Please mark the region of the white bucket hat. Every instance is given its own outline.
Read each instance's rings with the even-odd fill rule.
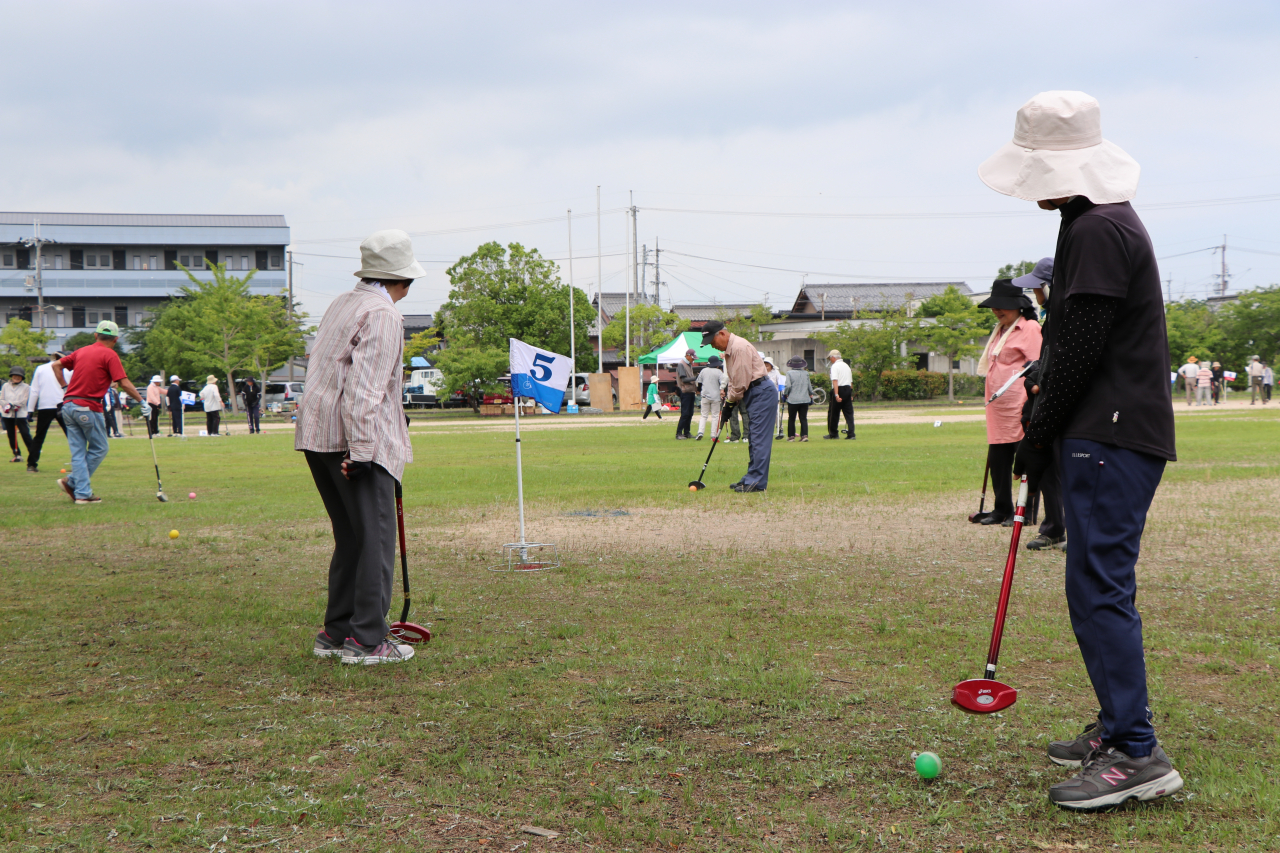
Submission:
[[[1081,91],[1052,91],[1038,94],[1017,111],[1013,140],[1002,147],[979,167],[978,174],[982,181],[997,192],[1030,201],[1037,201],[1081,195],[1098,204],[1124,202],[1136,196],[1140,167],[1126,152],[1102,137],[1098,100]]]
[[[391,229],[376,232],[365,239],[360,246],[362,268],[353,274],[360,278],[410,280],[425,276],[426,271],[418,264],[414,258],[411,240],[406,232],[396,229]]]

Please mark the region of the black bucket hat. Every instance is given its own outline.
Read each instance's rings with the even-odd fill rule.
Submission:
[[[25,379],[25,371],[22,367],[18,366],[12,366],[9,372],[9,376],[11,377],[15,375],[21,378]]]
[[[720,368],[723,363],[720,357],[714,355],[709,357],[707,362],[710,367],[716,368]]]
[[[807,364],[805,360],[802,356],[794,356],[785,363],[789,368],[796,369],[801,369],[807,367]]]
[[[1011,279],[995,279],[989,298],[978,304],[978,307],[1019,310],[1032,307],[1031,301],[1023,292],[1021,288],[1013,284]]]

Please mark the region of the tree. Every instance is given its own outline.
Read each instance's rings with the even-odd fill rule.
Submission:
[[[948,366],[948,400],[954,402],[954,386],[953,363],[957,359],[981,354],[984,344],[982,337],[989,333],[996,319],[989,310],[978,308],[971,300],[952,285],[948,285],[944,292],[921,303],[916,316],[935,319],[933,324],[919,324],[920,340],[928,343],[933,349],[947,358]]]
[[[878,399],[882,372],[903,366],[908,360],[902,353],[905,343],[920,337],[920,322],[907,316],[904,309],[892,312],[876,312],[880,315],[871,319],[853,319],[840,323],[832,332],[816,335],[824,347],[838,349],[850,361],[854,368],[863,372],[862,385],[873,401]]]
[[[234,382],[236,373],[253,371],[263,376],[292,357],[305,354],[304,332],[300,326],[306,315],[295,312],[291,324],[285,299],[273,296],[255,296],[249,292],[249,283],[256,270],[242,278],[227,274],[225,264],[210,265],[213,281],[201,281],[179,264],[192,283],[181,288],[181,295],[167,302],[154,318],[143,339],[147,357],[153,365],[166,365],[171,372],[192,374],[219,373],[225,377],[234,412],[238,410]]]
[[[754,342],[773,339],[773,333],[760,333],[760,325],[771,322],[774,318],[771,310],[762,303],[757,303],[746,315],[740,312],[731,314],[726,311],[717,312],[716,319],[721,320],[730,332],[749,341]]]
[[[462,344],[451,346],[437,353],[436,365],[443,373],[446,395],[460,392],[464,394],[475,412],[479,414],[479,406],[485,393],[505,391],[508,386],[499,380],[509,370],[509,349],[484,346]]]
[[[472,255],[462,258],[447,270],[451,285],[449,297],[437,314],[438,329],[450,346],[459,345],[496,348],[506,351],[510,337],[559,353],[570,353],[569,290],[560,283],[557,264],[541,257],[537,249],[526,249],[518,243],[509,244],[505,249],[496,241],[479,247]],[[576,339],[585,345],[595,312],[584,292],[574,288],[574,320]]]
[[[413,334],[404,345],[403,364],[405,370],[410,370],[412,357],[421,356],[440,343],[440,337],[436,329],[432,328]]]
[[[631,342],[639,354],[646,353],[669,342],[680,333],[689,328],[689,322],[672,312],[665,311],[659,306],[648,303],[632,305],[630,315]],[[625,313],[619,311],[604,329],[603,340],[605,348],[625,346],[627,325]]]
[[[1266,364],[1273,364],[1280,353],[1280,285],[1273,285],[1267,288],[1248,291],[1240,294],[1237,300],[1222,307],[1219,314],[1227,349],[1223,355],[1231,359],[1234,365],[1247,367],[1250,356],[1259,355]]]
[[[96,340],[95,334],[87,331],[81,331],[67,337],[63,342],[62,351],[69,353],[85,346],[93,344]],[[123,333],[127,340],[128,332]]]
[[[0,346],[5,354],[15,356],[24,361],[47,358],[47,345],[55,338],[55,333],[32,331],[30,321],[15,319],[8,322],[0,332]]]
[[[1019,262],[1002,266],[998,271],[996,277],[998,279],[1010,279],[1029,274],[1035,267],[1035,261],[1028,261],[1024,260]]]
[[[1166,326],[1171,362],[1170,370],[1175,370],[1192,355],[1201,360],[1211,360],[1215,355],[1222,356],[1227,347],[1226,336],[1214,311],[1203,301],[1188,300],[1178,303],[1171,303],[1166,306]]]

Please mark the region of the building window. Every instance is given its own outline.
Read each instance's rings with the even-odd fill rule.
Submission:
[[[65,312],[61,311],[56,312],[56,328],[64,328],[65,324]]]
[[[85,256],[85,263],[86,267],[97,267],[97,254],[89,254]]]
[[[154,270],[159,269],[157,262],[157,255],[150,255],[150,264],[149,269]]]
[[[133,255],[133,270],[142,270],[142,259],[140,255]]]
[[[14,254],[3,254],[3,267],[14,267]]]
[[[190,256],[186,255],[182,255],[179,257],[179,261],[182,266],[190,269]]]
[[[72,327],[79,328],[83,328],[85,325],[85,306],[73,306],[71,310],[72,312]]]
[[[85,325],[92,326],[96,326],[98,322],[98,316],[99,316],[97,312],[88,312],[88,323]]]
[[[133,324],[136,326],[141,326],[143,322],[143,314],[139,312],[134,314],[135,319]]]
[[[226,270],[236,270],[236,261],[233,255],[228,254],[224,256],[224,262]]]
[[[116,306],[114,309],[114,320],[118,326],[124,327],[128,325],[128,311],[127,306]]]
[[[961,366],[960,359],[954,359],[951,366],[953,370],[959,370]]]
[[[246,255],[242,255],[240,258],[240,270],[248,270],[252,267],[249,266],[249,257]]]
[[[51,260],[50,256],[46,254],[41,254],[41,264],[43,269],[51,269]]]
[[[100,257],[100,266],[103,268],[110,268],[111,264],[110,257],[103,253]]]
[[[54,270],[61,270],[64,268],[63,261],[63,254],[57,254],[54,258]]]
[[[278,269],[281,267],[281,255],[275,254],[271,255],[270,262],[271,267]]]

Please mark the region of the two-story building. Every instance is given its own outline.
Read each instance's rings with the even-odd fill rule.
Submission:
[[[68,335],[92,330],[102,318],[113,320],[123,328],[139,325],[163,302],[191,282],[178,264],[192,270],[199,280],[212,280],[205,263],[225,263],[228,271],[239,276],[256,270],[250,282],[251,293],[279,294],[287,288],[286,251],[291,233],[282,215],[131,214],[0,212],[0,321],[22,319],[56,333],[50,349],[58,348]],[[41,288],[45,307],[42,324],[37,302]],[[38,228],[40,268],[36,268],[37,249],[32,243]]]

